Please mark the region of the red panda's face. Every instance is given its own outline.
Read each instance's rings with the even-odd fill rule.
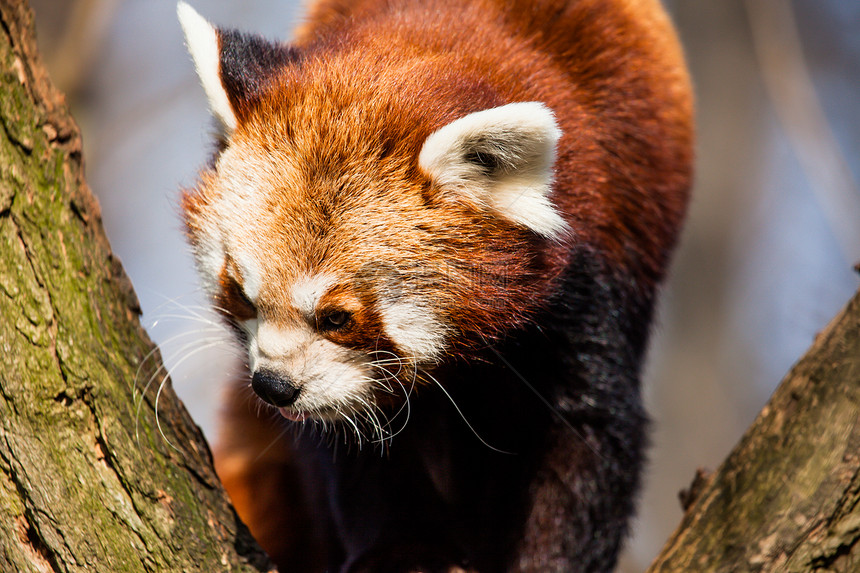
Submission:
[[[182,16],[190,47],[213,108],[223,125],[225,145],[212,168],[201,173],[199,185],[184,196],[185,219],[203,282],[216,307],[236,329],[247,350],[254,391],[289,418],[352,419],[365,414],[370,420],[381,403],[403,401],[430,368],[453,354],[485,344],[524,323],[546,292],[552,279],[545,246],[565,239],[566,225],[549,198],[556,141],[560,134],[551,111],[539,103],[517,103],[457,115],[440,124],[438,113],[418,113],[402,105],[403,98],[381,94],[344,94],[342,86],[327,84],[324,74],[305,73],[305,84],[278,76],[247,100],[226,77],[213,38],[223,44],[235,36],[220,36],[195,14]]]
[[[432,364],[443,356],[449,334],[448,320],[443,310],[449,303],[438,277],[422,277],[419,268],[435,258],[439,247],[423,237],[429,231],[415,231],[427,217],[420,187],[406,180],[397,168],[386,170],[370,165],[322,166],[289,141],[263,151],[258,135],[239,129],[196,194],[202,199],[188,216],[201,273],[218,309],[239,328],[247,346],[250,371],[281,379],[300,392],[294,397],[279,399],[274,393],[263,397],[278,406],[291,406],[284,414],[334,417],[380,401],[380,395],[395,391],[391,386],[396,376],[414,375],[414,366]]]

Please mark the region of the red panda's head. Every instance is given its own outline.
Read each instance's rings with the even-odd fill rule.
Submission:
[[[504,103],[482,84],[462,78],[431,82],[421,61],[369,69],[360,57],[328,58],[212,27],[187,5],[179,4],[180,21],[212,110],[222,127],[222,150],[183,200],[185,220],[203,282],[215,304],[246,345],[254,390],[288,417],[330,419],[355,416],[388,400],[399,401],[426,368],[492,341],[527,322],[546,297],[562,261],[568,226],[550,199],[556,143],[560,134],[551,110],[537,102]]]

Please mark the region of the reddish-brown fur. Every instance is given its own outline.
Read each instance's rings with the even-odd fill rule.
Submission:
[[[435,309],[455,334],[444,358],[453,363],[482,355],[484,348],[538,322],[582,251],[593,252],[607,281],[624,281],[617,288],[646,310],[632,310],[633,319],[648,322],[655,288],[663,278],[687,203],[692,151],[691,94],[679,46],[658,0],[479,0],[472,2],[433,0],[323,0],[316,3],[293,45],[301,58],[272,75],[266,88],[234,103],[239,122],[228,144],[237,149],[255,149],[285,169],[273,177],[267,205],[244,228],[283,266],[263,287],[258,312],[285,324],[297,319],[277,303],[298,275],[331,271],[359,277],[382,262],[397,261],[394,276],[410,276],[417,269],[436,274],[417,281],[414,287],[432,292]],[[571,237],[550,241],[438,188],[418,167],[417,157],[426,138],[437,129],[470,113],[510,102],[543,101],[554,113],[563,134],[558,145],[551,198],[570,227]],[[217,457],[218,468],[241,514],[269,551],[289,564],[297,548],[307,548],[303,565],[287,565],[285,570],[305,570],[316,558],[311,550],[326,544],[322,533],[301,528],[309,507],[302,500],[280,500],[279,492],[294,479],[296,465],[288,448],[266,449],[283,438],[280,426],[248,415],[248,398],[231,394]],[[338,343],[355,348],[399,349],[383,336],[375,301],[359,280],[329,292],[323,302],[352,311],[356,328],[329,336]],[[533,555],[552,545],[553,512],[528,510],[515,570],[550,571],[556,557]],[[589,447],[561,445],[555,428],[546,459],[533,462],[536,468],[552,467],[564,484],[576,483],[577,475],[589,476]],[[205,172],[197,189],[186,194],[183,203],[191,240],[208,224],[207,213],[216,191],[213,172]],[[246,310],[232,272],[224,274],[218,304],[241,321]],[[545,508],[560,504],[553,489],[532,484],[533,503]],[[638,369],[640,333],[638,326],[630,344],[634,370]]]
[[[553,198],[571,218],[578,239],[603,245],[621,265],[629,265],[629,249],[648,262],[650,279],[662,276],[667,245],[672,243],[685,210],[691,158],[691,102],[689,85],[679,45],[657,0],[566,0],[478,1],[452,11],[449,2],[404,2],[396,4],[424,7],[416,11],[403,10],[397,18],[386,12],[392,1],[321,1],[314,6],[309,23],[300,30],[297,46],[328,46],[328,34],[337,37],[352,57],[336,65],[361,78],[361,69],[375,69],[384,58],[386,68],[406,68],[407,78],[393,71],[368,89],[406,95],[406,104],[437,115],[428,119],[428,132],[412,132],[412,146],[420,146],[430,131],[467,112],[511,101],[545,101],[554,112],[565,135],[559,144],[555,187],[566,191]],[[368,105],[379,104],[376,113],[412,125],[409,118],[382,108],[387,99],[370,97]],[[416,40],[435,55],[415,68],[411,59],[423,56],[414,47]],[[439,92],[449,87],[453,96]]]
[[[484,296],[476,297],[473,289],[450,293],[444,304],[464,331],[483,339],[510,327],[511,317],[526,316],[567,262],[567,248],[563,243],[547,244],[536,272],[519,256],[531,240],[528,232],[466,209],[426,213],[422,199],[433,192],[414,160],[428,134],[464,114],[513,101],[544,101],[555,113],[562,131],[555,172],[557,191],[551,196],[569,222],[577,241],[596,245],[649,290],[662,276],[686,203],[691,155],[690,92],[679,48],[656,0],[600,0],[449,3],[369,1],[318,2],[294,44],[305,54],[300,65],[284,67],[275,88],[239,110],[240,124],[233,138],[282,154],[301,169],[272,200],[272,218],[255,226],[273,234],[273,250],[287,260],[319,261],[345,272],[357,272],[370,260],[386,260],[386,249],[414,250],[416,262],[444,260],[448,254],[422,243],[425,235],[444,236],[459,260],[476,261],[481,267],[468,271],[483,276],[501,268],[507,278],[525,277],[524,284],[484,280]],[[321,253],[322,244],[307,241],[314,233],[273,233],[281,219],[309,229],[325,226],[325,213],[352,213],[340,228],[339,244]],[[392,230],[374,214],[384,211],[415,222],[412,232],[391,237],[384,243],[367,244],[367,238]],[[331,187],[349,187],[348,204],[324,204]],[[195,227],[195,202],[205,201],[205,190],[185,198],[191,227]],[[371,253],[356,253],[355,245],[366,245]],[[480,235],[463,242],[464,230]],[[320,209],[306,210],[313,201],[321,201]]]

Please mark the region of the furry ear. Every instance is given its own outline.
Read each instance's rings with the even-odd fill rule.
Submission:
[[[177,6],[177,14],[185,35],[187,45],[203,87],[207,95],[212,113],[219,120],[225,135],[231,134],[240,119],[254,103],[269,79],[288,63],[297,59],[295,49],[284,45],[271,43],[260,37],[241,33],[233,30],[223,30],[214,27],[185,2],[180,1]]]
[[[426,139],[419,156],[419,166],[444,192],[457,195],[479,205],[488,207],[502,216],[547,238],[559,238],[567,226],[548,197],[551,187],[556,144],[561,134],[551,110],[539,102],[523,102],[510,104],[470,114],[439,129]]]

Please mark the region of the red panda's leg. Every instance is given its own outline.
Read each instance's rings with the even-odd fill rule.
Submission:
[[[238,514],[261,545],[277,563],[281,571],[319,571],[323,569],[319,538],[311,521],[301,477],[302,473],[293,450],[293,435],[285,425],[284,421],[265,408],[257,416],[257,401],[245,382],[231,384],[226,393],[214,455],[216,470],[230,496]]]
[[[633,513],[636,492],[638,488],[646,421],[640,411],[634,409],[624,413],[625,419],[612,420],[619,429],[591,428],[572,419],[569,425],[553,421],[546,453],[540,463],[530,487],[530,506],[517,551],[517,556],[509,569],[510,573],[539,573],[550,571],[600,572],[613,570],[619,551],[627,532],[629,516]]]

